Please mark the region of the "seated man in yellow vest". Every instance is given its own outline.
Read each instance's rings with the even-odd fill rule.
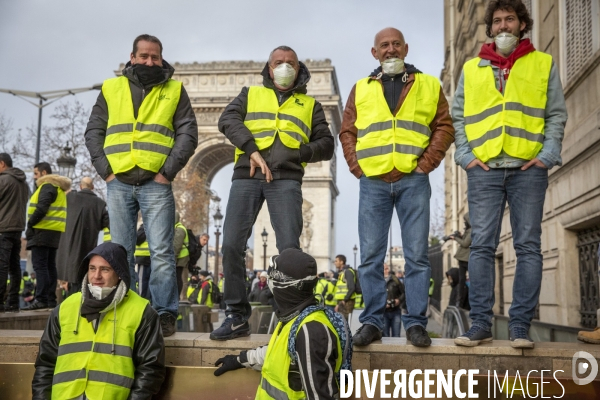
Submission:
[[[321,104],[312,97],[306,95],[306,86],[310,78],[309,70],[298,58],[294,50],[286,46],[280,46],[272,51],[262,72],[263,86],[244,87],[239,95],[226,108],[219,120],[219,129],[236,148],[234,170],[223,230],[223,269],[227,283],[224,294],[227,317],[221,327],[211,333],[210,338],[214,340],[226,340],[249,335],[250,331],[247,321],[252,311],[246,295],[244,259],[246,244],[257,216],[266,199],[272,227],[275,232],[278,252],[288,248],[300,249],[300,236],[303,226],[301,185],[306,163],[328,160],[333,156],[334,142]]]
[[[401,31],[387,27],[376,34],[371,54],[381,65],[368,76],[358,81],[351,91],[345,108],[340,137],[346,161],[352,174],[360,180],[358,223],[361,254],[361,263],[357,269],[363,295],[365,308],[359,319],[362,325],[355,335],[354,345],[364,346],[382,337],[386,296],[382,296],[386,289],[383,268],[391,220],[395,208],[401,226],[403,247],[406,254],[406,297],[408,313],[402,316],[408,340],[412,345],[423,347],[431,345],[431,341],[426,330],[427,322],[428,285],[431,271],[428,255],[431,189],[428,174],[439,166],[454,139],[454,130],[446,101],[438,78],[423,73],[414,66],[404,62],[410,49]]]
[[[127,252],[123,246],[113,243],[103,243],[94,249],[82,262],[79,271],[82,291],[70,296],[58,307],[54,309],[48,320],[47,326],[41,339],[32,386],[34,399],[134,399],[149,399],[158,392],[165,377],[164,344],[158,315],[148,302],[129,289],[130,279]]]
[[[517,348],[530,348],[535,346],[527,333],[538,303],[542,280],[543,258],[541,250],[541,226],[549,169],[561,163],[561,151],[567,112],[558,69],[550,55],[536,50],[525,34],[530,31],[533,24],[526,6],[521,0],[494,0],[489,2],[485,15],[486,35],[495,42],[483,44],[479,56],[465,63],[455,92],[452,113],[456,134],[455,162],[466,170],[468,181],[468,200],[472,240],[468,264],[470,281],[469,293],[471,329],[454,340],[457,345],[472,346],[493,340],[491,331],[494,312],[495,253],[498,246],[505,206],[508,201],[516,261],[512,299],[509,315],[510,344]]]
[[[181,82],[171,79],[176,70],[162,58],[162,43],[154,36],[143,34],[134,39],[130,60],[122,71],[122,76],[106,80],[94,106],[85,133],[85,140],[93,164],[98,173],[107,183],[107,201],[112,241],[121,244],[128,250],[132,289],[136,290],[137,278],[134,267],[135,235],[138,212],[141,211],[148,238],[148,248],[152,258],[152,272],[149,284],[153,293],[152,304],[159,314],[164,336],[171,336],[175,330],[179,296],[176,276],[176,256],[173,247],[175,205],[171,183],[193,154],[197,145],[198,129],[195,115],[188,96]]]
[[[335,399],[339,390],[339,373],[341,369],[351,370],[352,346],[351,336],[347,324],[341,315],[323,307],[316,299],[313,292],[317,281],[317,266],[314,258],[298,249],[286,249],[278,256],[272,257],[268,274],[268,286],[272,291],[278,307],[276,313],[279,321],[268,345],[253,350],[243,351],[238,355],[228,355],[216,361],[215,365],[219,367],[214,374],[219,376],[228,371],[245,367],[261,371],[262,379],[256,394],[256,399]]]
[[[27,248],[31,253],[33,268],[37,275],[38,280],[35,299],[31,305],[23,310],[33,311],[51,309],[57,305],[56,293],[57,279],[56,256],[61,236],[66,229],[67,209],[66,192],[71,189],[71,182],[69,178],[53,174],[50,165],[44,161],[34,166],[34,178],[37,188],[30,200],[28,211],[28,220],[26,234]]]

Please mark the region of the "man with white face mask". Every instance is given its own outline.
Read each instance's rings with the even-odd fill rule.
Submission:
[[[493,318],[495,259],[506,202],[509,206],[513,240],[517,259],[509,321],[511,346],[517,348],[531,348],[535,345],[527,334],[538,302],[542,278],[541,225],[546,190],[548,186],[548,169],[561,164],[561,145],[567,118],[567,111],[558,71],[550,55],[537,51],[528,39],[522,38],[534,25],[522,0],[494,0],[489,2],[484,19],[487,37],[495,39],[493,43],[483,44],[479,56],[465,63],[454,97],[452,115],[456,132],[455,162],[466,170],[468,179],[468,199],[472,230],[472,241],[468,264],[471,285],[469,295],[472,325],[469,331],[454,340],[457,345],[472,346],[493,340],[491,331]]]
[[[406,258],[406,301],[408,313],[401,316],[409,342],[420,347],[430,346],[431,341],[426,330],[429,281],[431,270],[428,258],[429,202],[431,191],[428,174],[439,166],[455,137],[447,105],[438,78],[424,74],[412,65],[404,63],[409,49],[401,32],[393,28],[387,28],[377,33],[371,54],[381,65],[367,77],[359,80],[352,90],[346,104],[340,137],[345,157],[351,173],[360,180],[359,227],[361,262],[358,271],[365,307],[360,317],[363,326],[356,332],[354,345],[365,346],[382,337],[386,297],[380,295],[386,291],[383,267],[388,241],[387,236],[395,207],[402,230],[402,241]]]
[[[334,142],[321,104],[312,97],[306,95],[306,86],[310,78],[310,73],[291,47],[281,46],[273,50],[262,72],[263,86],[244,87],[239,95],[227,106],[218,123],[219,129],[236,148],[233,178],[223,229],[223,256],[224,276],[227,283],[224,288],[224,301],[227,306],[227,317],[222,326],[211,333],[210,338],[214,340],[226,340],[249,335],[250,331],[247,321],[252,311],[246,296],[244,259],[246,244],[259,211],[266,200],[279,252],[291,248],[300,249],[299,238],[303,227],[301,185],[306,163],[328,160],[333,156]]]
[[[116,243],[103,243],[88,254],[79,267],[78,278],[83,291],[71,295],[52,312],[41,340],[32,385],[33,399],[87,399],[100,397],[114,399],[148,399],[158,392],[165,377],[164,352],[164,342],[158,314],[148,302],[130,289],[130,275],[126,248]]]

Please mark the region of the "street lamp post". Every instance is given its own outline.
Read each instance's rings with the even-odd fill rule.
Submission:
[[[264,251],[263,256],[263,270],[267,270],[266,264],[267,254],[267,245],[268,233],[266,230],[266,228],[263,228],[263,233],[262,231],[261,235],[263,242],[263,247]]]
[[[220,198],[216,193],[216,192],[210,189],[207,189],[208,193],[210,196],[209,202],[207,208],[207,215],[206,230],[207,234],[209,232],[210,224],[210,210],[211,212],[210,202],[211,200],[215,202],[216,208],[220,208]],[[207,245],[205,251],[206,252],[205,265],[205,270],[209,271],[209,264],[208,260],[209,256],[208,247]]]
[[[59,170],[59,175],[67,177],[70,179],[73,179],[75,174],[75,167],[77,163],[77,159],[69,155],[71,148],[67,145],[63,149],[61,156],[56,160]]]
[[[356,271],[356,262],[357,252],[358,248],[356,244],[355,244],[353,248],[354,258],[354,268]]]
[[[219,238],[221,233],[219,229],[221,228],[221,220],[224,218],[220,211],[220,207],[217,207],[216,213],[213,215],[214,223],[216,229],[215,234],[216,242],[215,257],[215,261],[213,279],[214,284],[218,284],[218,274],[219,252]]]

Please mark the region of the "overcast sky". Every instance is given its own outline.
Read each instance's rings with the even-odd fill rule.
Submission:
[[[202,62],[232,60],[248,60],[265,61],[273,47],[284,44],[293,47],[301,59],[331,59],[336,70],[344,106],[352,85],[378,66],[370,53],[375,34],[384,27],[392,26],[402,30],[409,46],[407,61],[424,72],[439,77],[443,64],[443,4],[442,0],[396,1],[321,0],[287,1],[263,0],[232,0],[204,1],[174,0],[168,2],[152,0],[137,1],[25,0],[0,0],[0,88],[40,91],[86,87],[111,77],[121,62],[128,61],[133,39],[139,34],[148,33],[160,37],[164,47],[163,58],[170,62]],[[336,226],[336,253],[346,253],[351,263],[352,247],[357,242],[358,182],[349,172],[339,145],[337,183],[340,193],[337,199]],[[0,112],[12,118],[15,131],[37,123],[37,108],[13,96],[0,93]],[[212,186],[226,202],[233,163],[218,172]],[[430,175],[434,194],[432,200],[443,206],[443,172],[441,167]],[[98,93],[92,92],[76,96],[90,111]],[[393,245],[401,245],[399,224],[394,216]],[[44,110],[43,123],[51,123],[52,105]],[[68,96],[64,101],[74,100]]]

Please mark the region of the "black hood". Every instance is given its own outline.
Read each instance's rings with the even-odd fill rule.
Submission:
[[[8,168],[0,174],[10,175],[11,176],[17,180],[21,182],[25,182],[26,181],[26,177],[25,173],[21,170],[20,169],[11,167],[12,168]]]
[[[374,70],[369,76],[373,79],[377,79],[378,78],[384,81],[387,80],[391,79],[392,77],[382,73],[382,67],[380,66]],[[405,63],[405,71],[402,72],[394,76],[394,78],[403,75],[405,72],[409,74],[422,73],[422,71],[418,70],[414,65],[407,63]]]
[[[450,268],[446,273],[446,275],[451,277],[452,278],[452,282],[451,287],[454,287],[458,285],[459,283],[459,269],[454,267],[455,268]]]
[[[293,92],[305,94],[307,93],[306,85],[307,85],[311,77],[310,73],[308,69],[305,64],[299,61],[300,68],[296,79],[292,88],[285,91],[286,92]],[[263,85],[267,88],[269,88],[277,91],[280,90],[276,88],[269,74],[269,66],[268,61],[260,74],[263,76]]]
[[[125,65],[125,67],[122,71],[123,76],[127,77],[131,81],[136,85],[140,87],[144,87],[139,80],[136,74],[130,61]],[[163,59],[162,64],[163,71],[164,75],[164,80],[151,86],[155,86],[159,84],[165,83],[167,81],[171,78],[175,71],[175,70],[168,62]]]
[[[80,264],[78,274],[78,282],[82,282],[84,277],[88,273],[89,260],[95,255],[100,256],[106,260],[115,271],[121,280],[125,282],[127,288],[129,288],[131,279],[129,270],[129,266],[127,252],[123,246],[112,242],[104,242],[98,246],[87,255]]]

